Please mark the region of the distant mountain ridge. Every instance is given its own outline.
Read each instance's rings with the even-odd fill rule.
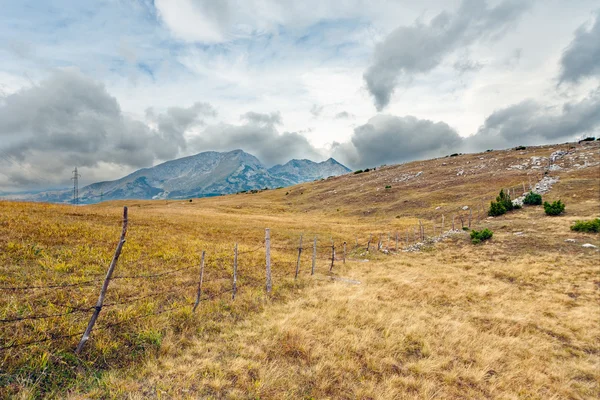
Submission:
[[[349,169],[332,158],[319,163],[308,160],[292,160],[285,164],[266,168],[256,157],[241,150],[235,150],[227,152],[210,151],[166,162],[150,168],[141,169],[117,180],[93,183],[84,187],[79,190],[80,203],[93,203],[105,200],[132,199],[177,199],[195,197],[203,197],[234,193],[242,191],[290,186],[296,184],[348,173]],[[70,202],[72,198],[72,190],[42,192],[19,198],[25,200],[56,202]]]

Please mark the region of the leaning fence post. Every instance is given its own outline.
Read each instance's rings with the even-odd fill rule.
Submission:
[[[382,247],[382,238],[383,234],[381,232],[378,239],[378,245],[377,250],[380,251]]]
[[[334,266],[335,254],[335,247],[333,239],[331,239],[332,249],[332,256],[330,269],[329,271],[331,272]]]
[[[108,287],[111,278],[124,244],[127,231],[128,219],[128,208],[125,206],[123,210],[123,224],[121,236],[114,255],[108,270],[94,311],[86,329],[76,349],[75,354],[79,354],[88,340],[92,330],[101,311]]]
[[[343,245],[343,264],[345,264],[346,256],[346,243],[344,240]]]
[[[238,244],[236,243],[235,242],[234,253],[233,275],[232,296],[232,300],[234,300],[237,292],[237,272],[238,248]]]
[[[195,303],[193,308],[193,312],[195,313],[198,306],[199,305],[201,296],[203,279],[204,267],[205,255],[205,251],[202,251],[201,259],[200,274],[200,278],[198,286],[197,295]]]
[[[296,268],[295,275],[295,279],[297,279],[299,272],[301,259],[302,245],[302,239],[303,235],[301,233],[300,238],[300,240],[298,250],[298,255]]]
[[[317,250],[317,236],[315,236],[314,239],[313,249],[312,264],[311,275],[314,275],[316,262]]]
[[[370,234],[369,239],[367,245],[366,251],[369,252],[370,250],[370,244],[372,240],[372,234]]]
[[[266,227],[265,231],[265,235],[266,257],[266,291],[268,294],[271,293],[272,289],[271,267],[270,246],[270,229]]]

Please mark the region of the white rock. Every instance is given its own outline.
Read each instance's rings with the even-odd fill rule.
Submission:
[[[417,177],[423,174],[423,171],[418,172],[415,176],[416,177]]]
[[[464,206],[463,205],[462,210],[468,210],[469,208],[469,206]]]
[[[461,170],[457,172],[457,176],[463,176],[464,174],[464,170]]]
[[[556,164],[552,164],[549,168],[550,171],[553,171],[562,170],[562,166],[561,168],[560,166]]]
[[[594,245],[589,243],[585,243],[587,244],[583,244],[582,247],[587,248],[596,248],[598,247]]]
[[[438,210],[441,209],[441,206],[439,206],[434,209]]]
[[[523,232],[517,232],[513,233],[513,235],[519,236],[523,235]]]
[[[565,242],[571,243],[575,243],[577,241],[574,239],[565,239]]]

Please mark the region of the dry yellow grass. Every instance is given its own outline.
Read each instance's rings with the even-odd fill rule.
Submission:
[[[541,171],[505,170],[521,159],[549,154],[563,145],[461,156],[383,168],[375,172],[350,175],[278,190],[189,201],[142,201],[114,202],[88,207],[0,203],[0,284],[5,286],[79,282],[105,271],[119,236],[121,205],[129,205],[131,223],[127,243],[116,275],[154,274],[192,267],[159,280],[115,280],[109,290],[107,302],[144,297],[133,304],[103,311],[99,324],[122,323],[117,328],[96,331],[81,359],[70,355],[78,337],[2,353],[3,396],[69,395],[73,397],[194,398],[594,398],[599,395],[600,283],[597,250],[580,248],[583,241],[599,245],[598,235],[570,233],[569,226],[576,220],[599,216],[600,166],[552,172],[561,178],[544,200],[562,199],[568,207],[564,216],[546,217],[540,207],[531,207],[479,223],[495,231],[492,241],[473,247],[465,233],[416,253],[393,255],[352,253],[352,259],[370,258],[369,262],[336,263],[335,274],[361,281],[358,285],[326,278],[329,237],[353,244],[357,236],[362,245],[371,233],[403,231],[421,219],[428,222],[445,214],[447,219],[464,205],[488,204],[501,187],[517,187]],[[207,292],[218,293],[229,284],[233,243],[238,240],[241,252],[260,248],[266,227],[272,228],[273,246],[290,250],[273,250],[275,273],[292,274],[296,255],[293,250],[301,232],[309,243],[314,235],[321,237],[317,277],[309,279],[310,250],[303,253],[303,276],[298,282],[278,280],[273,297],[264,297],[264,251],[240,254],[240,296],[233,302],[226,296],[203,303],[197,316],[191,314],[189,305],[173,312],[137,319],[171,305],[184,305],[192,302],[195,288],[178,289],[197,279],[199,254],[204,248],[209,254]],[[100,284],[66,292],[33,291],[2,293],[0,312],[2,318],[34,312],[54,312],[53,301],[93,305]],[[0,334],[4,342],[83,331],[89,314],[74,314],[63,319],[0,325]],[[597,143],[572,148],[576,160],[599,161]],[[393,182],[421,171],[423,178]],[[565,243],[565,238],[577,238],[578,243]]]

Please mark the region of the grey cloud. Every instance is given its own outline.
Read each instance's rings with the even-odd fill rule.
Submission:
[[[562,142],[575,139],[586,134],[596,134],[600,129],[600,88],[592,92],[585,98],[578,102],[565,104],[559,107],[548,107],[533,100],[527,100],[494,112],[488,117],[475,135],[465,139],[465,147],[470,150],[482,150],[486,148],[505,148],[520,144],[527,145]]]
[[[3,171],[11,177],[13,182],[19,180],[24,171],[46,185],[64,182],[64,177],[74,166],[96,168],[101,162],[134,168],[151,166],[154,161],[174,158],[185,148],[184,131],[198,121],[198,116],[215,113],[209,105],[198,103],[189,108],[170,108],[166,113],[156,115],[158,130],[150,129],[146,124],[132,119],[123,114],[116,99],[108,94],[104,87],[76,70],[67,69],[56,71],[38,85],[24,89],[6,97],[0,105],[0,150],[12,157],[13,163],[4,159]],[[154,115],[150,109],[147,115]]]
[[[480,71],[484,66],[483,64],[476,61],[470,60],[466,59],[468,60],[461,60],[457,61],[453,64],[453,68],[461,74],[461,75],[467,73]]]
[[[278,112],[273,112],[268,114],[252,112],[248,112],[242,115],[240,118],[254,124],[275,125],[281,125],[282,121],[280,112],[276,111]]]
[[[310,112],[314,117],[319,117],[322,112],[324,108],[324,106],[319,106],[315,104],[314,103],[311,107]]]
[[[354,117],[354,115],[346,111],[342,111],[342,112],[337,113],[334,118],[337,119],[353,119]]]
[[[223,123],[208,126],[198,135],[190,139],[189,146],[193,151],[198,152],[211,150],[222,151],[228,151],[236,149],[241,149],[254,155],[269,166],[286,162],[294,158],[309,158],[315,160],[323,159],[323,155],[309,143],[305,137],[296,132],[278,132],[276,126],[280,121],[279,113],[265,114],[249,113],[244,114],[245,123],[241,125],[235,125]]]
[[[351,143],[342,144],[336,143],[333,149],[334,154],[344,161],[355,167],[367,167],[437,156],[445,154],[461,146],[461,137],[446,123],[420,119],[413,116],[398,117],[390,115],[380,114],[370,119],[367,123],[356,128],[351,139]]]
[[[413,26],[401,26],[389,34],[375,49],[373,62],[363,75],[370,93],[374,97],[376,108],[380,110],[387,106],[396,86],[403,80],[410,80],[413,74],[429,72],[441,63],[444,58],[460,47],[464,47],[480,40],[494,40],[501,36],[506,30],[523,12],[527,7],[526,2],[505,0],[491,9],[483,0],[463,0],[456,13],[441,12],[427,24],[417,21]]]
[[[560,82],[578,82],[583,78],[596,76],[600,77],[600,11],[596,14],[595,21],[588,30],[584,24],[576,30],[574,39],[564,51],[560,60],[561,66],[561,70],[559,78]]]

